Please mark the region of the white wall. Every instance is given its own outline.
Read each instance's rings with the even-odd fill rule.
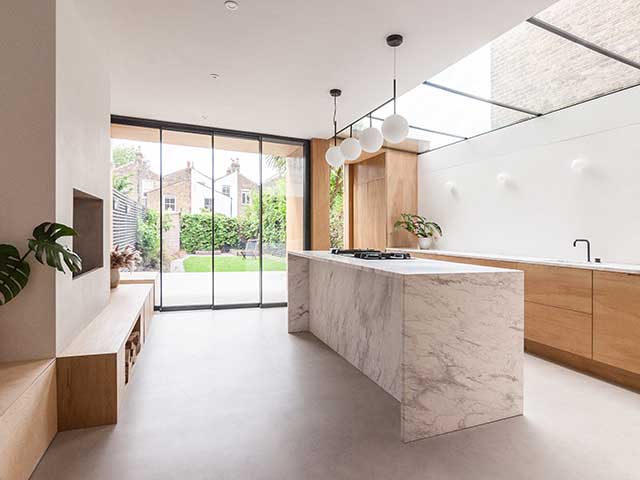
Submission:
[[[110,93],[109,74],[106,68],[106,47],[94,37],[95,27],[85,10],[77,10],[80,3],[75,0],[57,0],[56,16],[56,220],[67,225],[73,225],[73,188],[78,189],[103,199],[104,216],[103,223],[104,267],[72,279],[71,274],[56,273],[56,350],[60,353],[75,337],[106,305],[109,295],[109,264],[111,191],[110,134]],[[84,1],[81,8],[86,9],[89,2]]]
[[[13,244],[24,254],[33,228],[40,223],[54,218],[55,201],[53,180],[55,163],[53,153],[55,141],[55,0],[12,0],[0,2],[0,91],[0,230],[0,244]],[[31,258],[31,277],[26,289],[10,303],[0,307],[0,362],[49,357],[55,355],[54,304],[54,275],[50,268],[39,264]]]
[[[592,243],[592,255],[608,262],[640,263],[640,86],[467,141],[422,155],[419,160],[419,213],[441,224],[445,235],[438,244],[439,249],[457,251],[562,258],[581,260],[585,259],[584,246],[572,247],[574,238],[589,238]],[[576,157],[587,161],[587,167],[581,175],[572,170],[571,163]],[[512,177],[508,186],[499,186],[496,177],[501,171]],[[452,195],[444,185],[450,181],[456,185],[456,194]]]

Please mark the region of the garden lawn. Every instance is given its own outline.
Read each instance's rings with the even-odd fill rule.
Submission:
[[[215,272],[246,272],[259,271],[259,259],[255,258],[244,258],[241,256],[215,256],[214,265],[215,263]],[[197,256],[191,256],[185,259],[183,263],[185,272],[193,273],[194,272],[211,272],[211,256],[199,255]],[[285,259],[266,255],[263,258],[263,271],[286,271],[286,263]]]

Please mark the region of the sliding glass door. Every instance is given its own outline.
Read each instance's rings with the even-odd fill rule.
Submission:
[[[128,119],[123,123],[112,126],[114,169],[113,239],[116,246],[132,245],[142,252],[143,261],[137,268],[149,273],[158,272],[160,278],[156,305],[164,309],[212,308],[284,305],[287,299],[286,251],[304,249],[306,243],[305,214],[308,204],[305,198],[308,143],[304,141],[197,127],[165,125],[161,122]]]
[[[215,306],[256,305],[261,304],[260,283],[260,272],[262,264],[261,226],[261,183],[260,140],[256,139],[219,135],[215,135],[214,140],[214,211],[213,258],[214,280],[214,293],[213,302]]]
[[[163,130],[162,139],[162,188],[158,195],[148,198],[150,204],[159,204],[162,212],[161,222],[162,254],[162,299],[164,307],[207,306],[212,304],[212,208],[213,194],[212,184],[213,170],[212,135],[207,135],[167,130]]]

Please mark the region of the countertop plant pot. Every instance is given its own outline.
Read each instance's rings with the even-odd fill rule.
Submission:
[[[434,245],[433,237],[424,237],[418,239],[419,247],[421,249],[425,250],[432,249]]]

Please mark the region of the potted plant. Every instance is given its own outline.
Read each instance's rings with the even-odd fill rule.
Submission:
[[[81,272],[81,260],[79,256],[63,244],[57,243],[58,239],[77,235],[74,229],[62,224],[46,222],[37,226],[32,233],[32,238],[28,239],[28,250],[21,256],[18,250],[15,246],[7,244],[0,244],[0,306],[6,304],[14,298],[26,287],[30,277],[31,270],[27,258],[34,252],[36,260],[42,264],[47,265],[65,274],[65,265],[70,272],[75,273]]]
[[[442,229],[437,223],[430,221],[419,215],[406,213],[402,213],[399,220],[395,224],[395,228],[398,229],[403,228],[409,232],[417,236],[420,249],[429,249],[433,247],[435,242],[442,236]]]
[[[118,287],[120,280],[120,268],[127,268],[131,271],[141,259],[140,252],[131,246],[129,245],[120,250],[120,246],[116,246],[110,254],[111,277],[110,284],[112,289]]]

